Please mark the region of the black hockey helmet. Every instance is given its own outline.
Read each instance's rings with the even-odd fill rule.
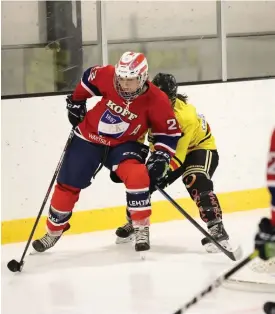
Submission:
[[[165,93],[172,102],[174,104],[175,101],[177,96],[177,87],[178,89],[177,83],[175,77],[171,74],[161,73],[159,73],[153,78],[152,83]]]

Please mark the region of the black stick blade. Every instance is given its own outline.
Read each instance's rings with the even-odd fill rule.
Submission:
[[[13,259],[13,260],[10,261],[7,265],[8,269],[12,272],[21,272],[24,263],[22,262],[20,263]]]

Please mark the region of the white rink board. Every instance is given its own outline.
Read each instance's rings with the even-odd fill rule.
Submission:
[[[217,192],[223,192],[265,187],[265,171],[268,145],[271,130],[275,123],[275,79],[264,80],[180,87],[178,91],[187,93],[191,102],[197,107],[198,112],[204,113],[211,126],[213,133],[216,138],[220,156],[220,165],[214,177],[214,181]],[[54,96],[50,97],[2,100],[2,220],[9,220],[36,216],[45,194],[70,131],[70,125],[67,119],[67,113],[65,107],[65,96]],[[108,171],[102,170],[91,187],[82,192],[75,210],[86,210],[102,208],[125,204],[125,193],[122,184],[115,184],[110,181]],[[187,196],[179,179],[168,191],[176,198]],[[163,198],[156,192],[153,197],[153,202]],[[91,107],[94,101],[89,101]],[[108,189],[108,198],[105,197]]]

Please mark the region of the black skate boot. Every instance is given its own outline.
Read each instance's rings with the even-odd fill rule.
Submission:
[[[38,239],[32,242],[32,245],[35,250],[36,251],[41,253],[53,247],[61,237],[63,233],[70,229],[70,224],[67,224],[67,225],[60,236],[53,236],[47,233],[40,239]]]
[[[273,302],[268,302],[264,304],[264,312],[267,314],[275,314],[275,303]]]
[[[229,237],[223,225],[222,221],[215,223],[208,226],[208,230],[211,236],[217,240],[222,246],[228,250],[231,250],[231,248],[228,241]],[[207,238],[203,238],[201,241],[202,244],[205,248],[208,253],[216,253],[221,251]]]
[[[150,250],[149,230],[149,226],[139,226],[134,228],[135,236],[135,249],[138,253],[139,252]]]
[[[117,228],[116,233],[117,238],[116,240],[116,244],[126,243],[131,242],[134,238],[134,229],[131,221],[129,221],[121,227]]]

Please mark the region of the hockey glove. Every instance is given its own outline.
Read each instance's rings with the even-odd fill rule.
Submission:
[[[166,188],[173,183],[180,177],[181,177],[184,172],[185,168],[186,167],[180,167],[175,170],[171,170],[173,169],[169,168],[166,174],[163,179],[162,178],[158,184],[157,184],[161,189],[165,189]],[[155,191],[156,190],[155,187],[152,187],[151,193]]]
[[[255,247],[259,252],[259,257],[264,260],[267,260],[273,257],[275,257],[275,227],[273,226],[272,225],[271,220],[267,218],[263,218],[260,223],[259,226],[259,231],[256,235],[255,240]]]
[[[74,128],[83,120],[87,112],[86,104],[86,100],[79,101],[75,101],[72,99],[72,95],[68,95],[66,99],[67,105],[66,107],[68,111],[68,118],[70,122]]]
[[[169,169],[168,168],[167,172],[164,177],[156,182],[156,184],[151,184],[150,187],[150,192],[151,194],[156,191],[156,189],[155,185],[157,184],[158,187],[162,189],[164,189],[169,186],[169,183],[167,179],[168,179],[168,174],[172,171]]]
[[[151,155],[146,164],[148,171],[150,179],[150,191],[154,190],[155,185],[159,184],[161,181],[165,176],[169,167],[170,159],[171,158],[169,154],[170,153],[168,153],[164,151],[154,151]]]

